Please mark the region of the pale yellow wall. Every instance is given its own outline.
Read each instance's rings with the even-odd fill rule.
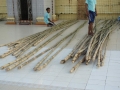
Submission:
[[[77,0],[70,0],[71,2],[69,5],[69,0],[55,0],[55,12],[57,16],[58,19],[65,19],[67,20],[72,19],[76,19],[77,17],[77,13],[76,15],[77,11],[77,5],[76,7],[77,3]],[[59,14],[59,18],[58,17]],[[61,13],[62,13],[62,14],[61,15]]]
[[[6,0],[0,0],[0,18],[6,17],[7,13],[7,7]]]
[[[100,19],[108,19],[117,18],[120,14],[120,0],[97,0],[97,8],[98,14],[97,18]],[[58,18],[58,14],[60,14],[59,16],[59,19],[71,19],[75,18],[73,19],[77,18],[77,14],[78,16],[77,11],[77,0],[70,0],[71,2],[69,5],[69,0],[55,0],[55,11],[57,15],[57,19]],[[59,13],[63,13],[61,14]]]
[[[106,18],[110,19],[113,18],[117,18],[120,14],[120,0],[97,0],[97,10],[99,14],[97,18],[108,19]]]

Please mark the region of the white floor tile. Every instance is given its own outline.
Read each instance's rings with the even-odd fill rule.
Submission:
[[[119,87],[109,86],[111,85],[106,85],[105,88],[105,90],[120,90],[120,88]]]
[[[26,78],[30,79],[28,78],[33,79],[37,79],[41,76],[37,75],[33,75],[35,74],[31,75],[30,74],[25,76],[22,78]]]
[[[120,87],[120,81],[116,82],[112,81],[106,81],[106,85],[113,86]]]
[[[91,75],[100,76],[106,76],[107,74],[107,72],[105,71],[101,71],[97,70],[99,71],[92,71]]]
[[[90,84],[95,85],[105,85],[105,80],[89,80],[88,82],[89,86]]]
[[[120,58],[118,57],[114,57],[112,58],[111,56],[110,61],[120,60]]]
[[[72,79],[73,78],[67,77],[68,78],[64,77],[57,77],[53,80],[55,81],[64,82],[70,82]]]
[[[108,73],[109,74],[113,73],[116,74],[120,74],[120,71],[118,70],[110,70],[109,68]]]
[[[120,77],[110,77],[108,76],[106,80],[109,81],[113,81],[118,82],[116,81],[120,82]]]
[[[106,52],[106,56],[109,57],[111,55],[111,51],[107,50]]]
[[[87,78],[80,78],[82,79],[78,78],[72,78],[71,83],[78,83],[83,84],[87,84],[87,83],[89,79]]]
[[[14,74],[14,73],[10,76],[18,78],[23,78],[27,75],[28,77],[27,73],[25,74],[20,74],[18,73]]]
[[[54,76],[58,76],[59,73],[53,72],[46,72],[42,75]]]
[[[39,79],[44,80],[48,80],[52,81],[55,80],[56,76],[52,76],[44,75],[40,77],[39,78]]]
[[[118,61],[117,63],[113,62],[108,64],[111,66],[118,66],[119,68],[120,64]]]
[[[70,82],[65,82],[53,81],[51,85],[52,86],[56,86],[63,87],[67,87],[69,83]]]
[[[91,74],[81,75],[83,74],[78,74],[76,73],[73,77],[73,78],[84,79],[82,78],[89,79],[90,75]]]
[[[120,51],[111,51],[111,55],[110,58],[119,58],[120,56]]]
[[[34,83],[37,79],[24,78],[22,78],[19,82],[25,83],[30,84],[28,83],[34,84]]]
[[[0,75],[0,80],[4,80],[8,77],[7,76]]]
[[[107,73],[107,76],[114,77],[119,77],[120,79],[120,73]]]
[[[82,76],[81,75],[83,76],[86,75],[90,75],[92,71],[93,70],[76,70],[75,76],[76,75]]]
[[[102,76],[92,75],[91,77],[90,75],[90,80],[106,80],[106,76]]]
[[[104,90],[104,87],[106,86],[102,85],[91,85],[89,84],[86,86],[86,90]]]
[[[110,66],[109,65],[108,70],[120,70],[120,67],[118,66]]]
[[[54,81],[50,80],[45,80],[39,79],[35,81],[34,84],[43,85],[52,85],[50,84]]]
[[[23,78],[11,77],[7,77],[7,79],[6,77],[4,81],[10,81],[14,82],[18,82]]]
[[[17,90],[44,90],[42,89],[33,88],[27,87],[21,87]]]
[[[107,72],[108,68],[108,66],[103,66],[99,68],[95,65],[93,68],[92,72],[97,71],[103,72]]]
[[[69,83],[68,87],[75,88],[79,88],[81,90],[81,89],[85,89],[86,85],[87,84],[82,84],[74,82],[76,83],[74,83],[70,82],[72,83]]]

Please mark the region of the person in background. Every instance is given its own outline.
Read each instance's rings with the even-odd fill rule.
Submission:
[[[86,2],[85,8],[86,6],[86,13],[89,20],[88,33],[88,35],[92,35],[92,37],[94,33],[93,32],[93,26],[95,18],[95,16],[97,16],[96,4],[96,0],[86,0],[85,4]]]
[[[46,12],[47,11],[44,16],[44,22],[46,23],[48,27],[54,26],[54,21],[53,23],[50,19],[50,14],[49,16],[50,10],[50,8],[46,8]]]

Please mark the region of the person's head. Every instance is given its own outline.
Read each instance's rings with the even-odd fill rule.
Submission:
[[[49,14],[50,12],[50,8],[46,8],[46,10]]]

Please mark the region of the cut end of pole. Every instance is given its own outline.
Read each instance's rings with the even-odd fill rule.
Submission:
[[[3,58],[2,54],[0,57],[1,58]]]
[[[61,60],[61,62],[59,63],[64,64],[65,62],[65,60]]]
[[[1,67],[0,68],[2,70],[5,68],[3,66]]]
[[[75,63],[75,61],[72,61],[72,63]]]
[[[73,73],[75,70],[73,67],[70,71],[70,73]]]
[[[10,68],[6,68],[6,71],[10,71]]]
[[[73,58],[75,56],[71,55],[70,58]]]
[[[22,67],[23,66],[18,66],[18,69],[21,69]]]
[[[33,68],[34,71],[37,71],[37,68]]]
[[[95,60],[94,56],[92,60],[95,61]]]
[[[87,65],[90,63],[87,61],[86,64]]]

